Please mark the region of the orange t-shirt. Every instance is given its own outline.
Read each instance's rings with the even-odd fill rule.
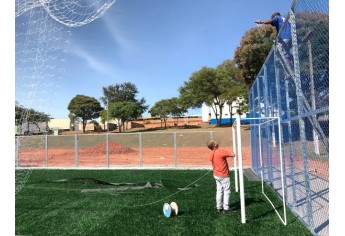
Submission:
[[[209,156],[209,160],[212,162],[213,170],[213,174],[216,176],[221,177],[225,177],[229,176],[229,168],[228,163],[226,158],[234,156],[234,153],[230,151],[223,149],[216,149],[212,151]]]

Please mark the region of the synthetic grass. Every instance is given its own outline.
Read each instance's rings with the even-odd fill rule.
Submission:
[[[313,235],[289,210],[287,216],[287,227],[280,221],[274,210],[261,193],[261,183],[245,179],[246,224],[241,223],[240,197],[239,192],[235,192],[234,177],[232,172],[231,181],[231,206],[237,212],[228,216],[215,211],[215,183],[210,170],[33,170],[26,184],[16,196],[15,203],[15,229],[16,235],[174,235],[274,235]],[[140,189],[136,190],[130,188],[120,191],[112,190],[117,187],[108,183],[126,184],[125,186],[145,186],[148,182],[152,184],[159,183],[162,187]],[[165,217],[163,213],[163,204],[174,202],[178,203],[179,211],[177,216]],[[276,198],[274,193],[267,186],[266,193],[273,200],[276,207],[282,209],[281,201]],[[88,192],[81,190],[94,190]]]

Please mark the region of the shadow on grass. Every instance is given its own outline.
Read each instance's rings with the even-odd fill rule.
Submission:
[[[252,198],[246,198],[245,201],[245,206],[247,207],[253,204],[263,204],[261,203],[266,202],[262,199]],[[237,202],[232,202],[231,205],[233,210],[237,210],[236,211],[241,209],[241,205],[240,201],[235,201]]]
[[[249,220],[248,218],[249,223],[251,221],[253,221],[264,218],[267,216],[272,216],[270,215],[275,214],[275,212],[273,208],[270,210],[265,210],[267,211],[260,213],[262,214],[257,214],[252,217]],[[278,209],[277,207],[277,210],[281,208],[280,206]],[[255,213],[257,213],[256,211]]]
[[[263,212],[262,210],[263,208],[261,207],[257,207],[259,208],[255,211],[252,210],[256,207],[250,209],[250,214],[248,214],[248,207],[253,204],[259,206],[267,202],[262,199],[254,198],[246,198],[245,200],[246,214],[247,222],[256,221],[256,220],[271,216],[273,214],[275,214],[275,210],[269,206],[268,202],[267,205],[267,206]],[[241,213],[241,206],[240,201],[236,201],[232,203],[231,204],[231,209],[237,212]],[[284,207],[280,206],[275,208],[278,211],[282,209]],[[252,217],[247,217],[250,215]]]

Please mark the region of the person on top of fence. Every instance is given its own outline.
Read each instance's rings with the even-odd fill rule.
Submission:
[[[209,155],[209,159],[212,163],[213,171],[213,175],[216,182],[216,206],[217,212],[222,212],[226,214],[233,213],[233,212],[230,208],[230,195],[231,191],[230,187],[230,183],[229,166],[227,160],[228,157],[235,157],[235,152],[224,149],[219,149],[219,145],[215,140],[211,140],[207,142],[207,147],[212,151]]]
[[[290,53],[291,47],[291,27],[290,23],[286,21],[286,18],[282,16],[279,12],[274,12],[269,20],[256,20],[255,23],[258,24],[269,24],[275,27],[276,29],[277,36],[280,35],[277,39],[277,47],[284,60],[284,62],[286,58],[288,63],[287,66],[291,67],[289,68],[289,72],[293,74],[292,72],[293,64],[293,57],[291,51]],[[286,23],[285,27],[283,27],[285,22],[286,22]]]

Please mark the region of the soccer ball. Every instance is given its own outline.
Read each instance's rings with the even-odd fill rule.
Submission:
[[[173,215],[177,215],[178,213],[178,204],[177,206],[176,202],[171,202],[171,204],[165,203],[163,206],[163,214],[168,218]]]
[[[178,215],[178,204],[177,206],[176,202],[172,202],[171,201],[170,206],[172,210],[172,212],[174,215]]]
[[[168,217],[168,219],[171,215],[172,210],[170,205],[167,203],[166,202],[163,206],[163,210],[164,216]]]

